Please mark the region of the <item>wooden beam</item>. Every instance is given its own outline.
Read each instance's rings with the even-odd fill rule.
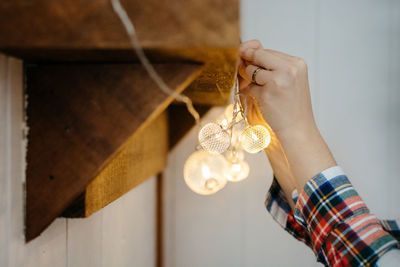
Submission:
[[[165,112],[144,128],[139,130],[130,138],[122,151],[115,155],[108,165],[104,167],[85,189],[85,191],[63,212],[62,216],[69,218],[84,218],[101,209],[120,197],[149,178],[163,171],[166,166],[168,149],[168,125],[167,112]]]
[[[124,149],[119,153],[112,160],[92,181],[86,188],[85,193],[85,217],[89,216],[93,213],[101,209],[149,178],[163,171],[166,166],[167,162],[168,145],[167,114],[163,113],[149,125],[145,128],[138,131],[128,140]]]
[[[140,42],[153,63],[165,63],[194,61],[204,63],[205,67],[202,74],[188,87],[187,94],[198,104],[226,105],[235,78],[239,39],[239,0],[121,0],[135,26]],[[0,36],[8,36],[0,39],[0,51],[19,57],[27,61],[44,62],[138,62],[133,52],[127,35],[118,17],[113,11],[110,0],[98,0],[94,1],[78,0],[71,2],[63,0],[16,0],[12,1],[0,1]]]
[[[187,110],[185,105],[181,104],[173,104],[168,107],[168,111],[169,127],[168,126],[169,134],[169,150],[173,149],[178,142],[184,137],[195,124],[194,118],[191,115]],[[212,105],[194,105],[199,114],[203,116],[211,109]]]
[[[50,49],[54,52],[58,50],[68,51],[79,50],[83,51],[100,50],[122,50],[131,48],[125,31],[117,15],[113,11],[110,0],[99,0],[95,1],[77,0],[70,2],[63,0],[13,0],[13,1],[0,1],[0,35],[8,38],[0,38],[0,47],[3,51],[16,52],[42,51]],[[136,0],[121,0],[122,5],[126,8],[128,14],[135,26],[137,34],[144,48],[157,50],[162,48],[177,49],[188,49],[213,47],[217,48],[236,47],[239,40],[239,0],[148,0],[144,1]],[[41,57],[47,57],[43,52]]]
[[[26,241],[30,240],[37,236],[76,199],[84,193],[86,188],[93,179],[101,173],[112,160],[123,152],[128,141],[137,132],[149,126],[151,121],[158,117],[173,99],[162,93],[139,64],[78,64],[44,64],[26,66],[26,85],[29,98],[27,111],[29,130],[29,138],[27,159],[26,214]],[[191,64],[161,64],[156,66],[157,70],[171,88],[181,92],[200,73],[200,66]]]
[[[62,214],[62,217],[73,218],[82,218],[87,217],[109,204],[150,177],[162,172],[166,165],[166,159],[168,151],[174,147],[195,124],[194,120],[187,110],[185,105],[180,103],[175,103],[170,105],[166,111],[145,128],[137,131],[127,142],[124,149],[110,161],[108,165],[104,167],[86,188],[84,192],[73,201]],[[208,112],[211,106],[195,105],[195,107],[201,116]]]

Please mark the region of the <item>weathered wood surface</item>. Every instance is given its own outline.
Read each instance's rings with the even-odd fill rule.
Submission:
[[[192,97],[196,103],[220,105],[226,104],[230,90],[233,86],[239,39],[239,0],[121,0],[135,26],[141,44],[152,61],[156,63],[191,61],[201,62],[205,64],[202,75],[187,89],[188,95]],[[64,61],[137,62],[135,55],[131,48],[128,37],[118,17],[114,12],[109,0],[88,1],[84,0],[71,1],[60,0],[0,1],[0,36],[8,36],[0,39],[0,51],[31,61]]]
[[[146,127],[136,132],[127,142],[123,150],[110,161],[99,173],[86,188],[84,192],[76,198],[72,204],[63,212],[62,216],[69,218],[84,218],[99,210],[118,198],[150,177],[161,172],[166,166],[166,161],[168,150],[172,149],[179,141],[195,124],[194,120],[187,110],[185,105],[176,103],[169,106],[166,111]],[[202,116],[212,107],[210,106],[195,105],[197,112]]]
[[[104,207],[147,179],[161,172],[165,168],[167,163],[168,143],[168,127],[167,114],[163,113],[149,125],[145,128],[138,131],[128,140],[123,150],[114,157],[111,161],[95,178],[87,187],[85,193],[85,218]]]
[[[62,0],[14,0],[14,1],[0,1],[0,34],[7,37],[0,40],[0,48],[8,50],[41,49],[126,49],[130,47],[126,34],[117,15],[113,11],[110,0],[99,0],[95,1],[77,0],[73,2]],[[238,31],[239,27],[238,18],[239,11],[238,0],[149,0],[145,1],[135,0],[120,0],[136,28],[138,37],[145,48],[177,48],[182,49],[200,47],[219,47],[223,48],[236,46],[239,39]]]
[[[26,69],[26,80],[29,103],[27,111],[29,129],[29,138],[27,160],[26,239],[30,240],[38,235],[80,195],[91,181],[103,169],[123,150],[127,140],[136,132],[147,127],[168,105],[173,99],[160,91],[139,64],[79,65],[51,65],[29,65]],[[199,74],[200,66],[191,64],[161,64],[155,67],[171,88],[181,91]]]
[[[186,109],[186,106],[182,104],[173,104],[168,107],[168,115],[169,125],[168,129],[169,133],[169,150],[173,149],[176,145],[188,132],[195,124],[195,120]],[[201,117],[205,115],[211,108],[213,106],[207,105],[195,105],[196,110],[197,110]]]

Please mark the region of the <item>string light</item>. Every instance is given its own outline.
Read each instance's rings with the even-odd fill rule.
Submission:
[[[121,4],[119,0],[110,0],[114,11],[120,19],[128,35],[131,44],[140,61],[145,69],[149,75],[158,86],[161,91],[172,97],[178,101],[185,103],[188,111],[192,115],[195,121],[198,126],[200,122],[200,115],[194,107],[192,102],[190,98],[177,92],[169,87],[162,78],[157,72],[145,54],[137,36],[135,28],[125,9]]]
[[[215,123],[208,123],[201,129],[198,135],[199,144],[200,144],[202,148],[212,153],[216,153],[220,154],[226,151],[230,145],[230,136],[219,124]]]
[[[193,191],[199,194],[206,195],[213,194],[222,189],[226,185],[229,172],[229,166],[226,160],[222,155],[209,153],[209,152],[204,150],[200,150],[193,153],[187,160],[184,166],[184,179],[188,187]]]
[[[228,161],[232,163],[236,163],[241,161],[244,160],[244,154],[242,150],[237,148],[232,148],[234,149],[230,149],[226,152],[225,156]]]
[[[247,104],[243,107],[240,101],[237,81],[235,82],[236,91],[234,97],[234,104],[228,105],[223,114],[214,122],[208,123],[200,130],[198,135],[199,147],[205,150],[196,152],[189,157],[184,167],[184,178],[190,189],[199,194],[211,194],[216,192],[226,184],[226,182],[222,182],[216,178],[225,179],[231,182],[238,182],[247,178],[250,172],[250,168],[248,164],[244,159],[244,155],[243,150],[249,153],[256,153],[261,151],[267,147],[271,140],[271,136],[267,128],[262,125],[254,125],[250,126],[246,118]]]
[[[230,175],[228,176],[228,180],[232,182],[238,182],[243,180],[247,178],[249,174],[250,169],[248,163],[245,161],[243,160],[238,162],[230,164]]]
[[[249,126],[244,130],[240,136],[240,143],[244,150],[248,152],[249,153],[256,153],[261,151],[268,147],[269,144],[271,140],[271,136],[269,132],[265,126],[259,125],[255,125],[253,126]]]
[[[228,179],[233,182],[240,181],[248,177],[249,171],[249,165],[244,159],[244,154],[242,149],[250,153],[256,153],[266,148],[270,144],[271,136],[266,127],[259,125],[249,126],[246,118],[247,106],[244,100],[244,107],[240,101],[238,81],[236,79],[234,98],[234,103],[228,106],[224,113],[224,117],[217,123],[207,123],[199,132],[198,139],[200,147],[205,150],[195,151],[187,160],[184,167],[184,178],[187,185],[196,193],[205,195],[212,194],[222,189],[226,184]],[[197,126],[200,126],[200,118],[199,114],[194,107],[190,98],[171,89],[158,74],[146,56],[136,34],[135,28],[133,24],[119,0],[110,0],[114,10],[120,19],[129,37],[130,42],[136,53],[140,61],[150,76],[158,86],[161,91],[181,102],[185,103],[188,110],[195,120]],[[224,157],[221,153],[225,153]]]

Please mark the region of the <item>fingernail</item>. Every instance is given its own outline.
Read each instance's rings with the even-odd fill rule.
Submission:
[[[250,48],[249,48],[245,50],[242,54],[245,58],[251,58],[254,53],[254,49]]]

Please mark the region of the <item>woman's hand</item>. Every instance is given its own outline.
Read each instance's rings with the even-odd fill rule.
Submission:
[[[281,145],[282,155],[286,157],[288,167],[299,191],[303,188],[305,183],[316,174],[336,164],[316,125],[313,114],[309,87],[307,66],[304,60],[276,51],[264,49],[259,41],[253,40],[241,45],[241,61],[239,67],[239,74],[241,78],[239,82],[241,93],[245,95],[248,103],[248,119],[251,124],[264,124],[264,119],[273,131],[273,135]],[[271,154],[267,151],[272,166],[278,150]],[[256,85],[251,77],[258,67],[262,69],[257,72],[255,79]],[[284,180],[290,180],[289,174]]]
[[[251,41],[241,45],[241,52],[242,62],[239,68],[239,74],[243,79],[240,85],[242,92],[255,98],[262,115],[269,125],[277,135],[279,137],[295,133],[304,132],[304,133],[316,130],[316,126],[312,110],[308,80],[307,64],[301,58],[293,57],[277,51],[263,49],[261,45],[258,41]],[[263,68],[256,74],[255,78],[258,85],[252,83],[252,76],[255,70],[260,67]]]

